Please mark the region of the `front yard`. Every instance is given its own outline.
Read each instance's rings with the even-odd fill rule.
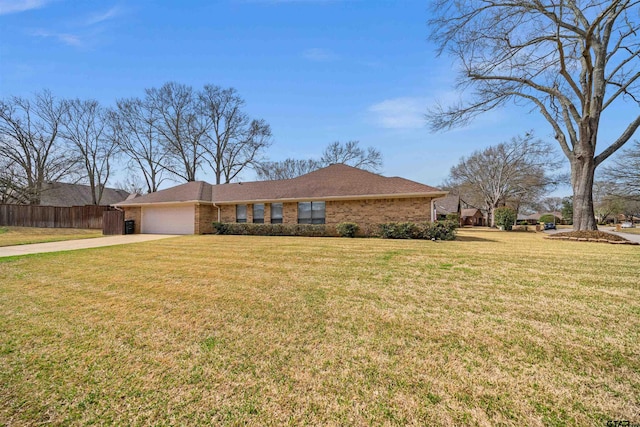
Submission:
[[[227,425],[605,425],[608,420],[640,421],[640,257],[639,247],[543,240],[541,233],[509,233],[464,229],[455,242],[232,236],[188,236],[132,245],[0,259],[0,424]]]
[[[54,228],[15,227],[0,226],[0,247],[36,243],[40,243],[98,237],[102,237],[102,231],[93,229]]]

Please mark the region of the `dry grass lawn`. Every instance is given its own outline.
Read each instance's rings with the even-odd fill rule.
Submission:
[[[544,240],[541,234],[464,230],[456,242],[231,236],[190,236],[132,245],[0,259],[0,425],[207,425],[569,425],[605,425],[608,420],[640,421],[640,252],[637,247]]]
[[[0,247],[35,243],[39,243],[79,239],[101,237],[102,235],[102,230],[86,229],[60,228],[45,228],[23,227],[10,227],[2,226],[0,229]]]

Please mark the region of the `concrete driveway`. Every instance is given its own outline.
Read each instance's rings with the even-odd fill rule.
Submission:
[[[119,235],[85,239],[43,243],[10,246],[0,247],[0,257],[5,257],[41,253],[67,251],[82,249],[102,247],[150,241],[174,237],[178,237],[174,235],[142,234],[130,234],[128,235]]]

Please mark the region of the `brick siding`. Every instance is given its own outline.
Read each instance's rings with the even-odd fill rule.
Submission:
[[[344,222],[354,222],[360,225],[399,221],[409,221],[414,222],[431,221],[431,198],[407,198],[327,201],[325,207],[325,222],[330,225],[334,225]],[[283,224],[297,224],[298,206],[297,202],[283,203]],[[222,205],[221,210],[221,222],[235,222],[235,205]],[[265,223],[271,223],[270,203],[265,203]],[[247,223],[252,222],[252,204],[247,204]]]
[[[130,220],[134,220],[134,234],[141,234],[141,207],[124,207],[124,221]]]
[[[210,205],[196,205],[195,210],[195,225],[194,230],[195,234],[208,234],[213,232],[213,228],[212,223],[217,220],[217,208]]]
[[[402,221],[418,222],[431,221],[431,198],[404,198],[402,199],[375,199],[365,200],[331,201],[326,201],[326,223],[334,225],[343,222],[354,222],[360,225],[371,224],[378,224],[387,222]]]

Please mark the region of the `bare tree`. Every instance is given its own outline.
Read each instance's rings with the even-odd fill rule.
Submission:
[[[365,149],[359,147],[359,141],[350,141],[346,143],[334,142],[328,145],[323,152],[322,156],[319,160],[311,159],[295,159],[289,158],[283,161],[275,162],[264,162],[254,166],[259,180],[290,179],[333,164],[345,164],[374,172],[378,171],[382,166],[382,156],[380,152],[371,146]]]
[[[209,167],[213,170],[217,184],[233,180],[242,170],[259,162],[261,154],[270,145],[271,133],[269,125],[263,120],[252,119],[243,111],[244,101],[235,90],[208,85],[196,92],[189,86],[171,82],[159,88],[147,89],[144,99],[132,99],[118,101],[117,123],[119,144],[130,159],[130,165],[143,173],[149,192],[155,191],[164,178],[164,170],[185,181],[195,181],[199,173]]]
[[[143,182],[139,177],[139,176],[130,174],[126,176],[124,180],[116,182],[114,188],[125,191],[130,194],[136,194],[141,195],[145,193],[147,189],[147,183]]]
[[[616,183],[616,188],[619,196],[622,196],[640,201],[640,141],[635,141],[633,145],[627,149],[623,150],[613,161],[611,165],[607,166],[603,171],[605,176],[610,180]]]
[[[431,37],[439,46],[439,53],[448,52],[458,59],[461,69],[458,89],[472,89],[469,101],[447,107],[437,106],[428,117],[433,130],[446,129],[465,123],[477,115],[512,102],[537,109],[554,130],[555,137],[571,165],[571,180],[574,197],[574,230],[596,230],[592,194],[595,168],[629,140],[640,126],[639,101],[639,29],[638,14],[640,0],[435,0],[432,5]],[[627,101],[631,118],[628,124],[599,154],[596,146],[602,114],[607,108]]]
[[[186,181],[195,181],[197,173],[201,168],[205,150],[203,138],[207,131],[207,124],[203,122],[203,117],[199,114],[193,89],[186,85],[171,82],[164,84],[160,89],[154,88],[146,89],[146,101],[152,108],[157,118],[155,126],[167,153],[173,161],[164,163],[165,168],[177,177]]]
[[[563,206],[563,197],[546,197],[542,198],[536,206],[536,210],[540,212],[560,212]]]
[[[271,145],[271,127],[263,120],[252,119],[242,109],[245,103],[234,88],[225,89],[211,85],[206,85],[198,95],[199,101],[199,110],[203,120],[205,131],[203,135],[201,145],[206,153],[206,160],[212,169],[216,179],[216,184],[228,183],[247,167],[257,164],[263,151]]]
[[[128,159],[129,170],[134,174],[141,173],[146,186],[145,190],[149,193],[157,191],[162,183],[166,178],[165,171],[165,166],[168,162],[168,155],[161,142],[161,136],[158,130],[160,116],[147,99],[132,98],[117,101],[117,108],[112,118],[116,141],[120,149]]]
[[[319,161],[311,159],[303,160],[288,158],[283,161],[275,162],[264,162],[255,166],[255,169],[259,180],[273,180],[290,179],[316,170],[322,167],[322,165]]]
[[[28,187],[27,186],[24,180],[17,171],[18,168],[15,166],[15,162],[8,158],[4,157],[0,157],[0,204],[28,204],[30,194],[24,190]]]
[[[450,175],[446,184],[449,188],[455,188],[457,193],[467,202],[486,210],[489,215],[490,226],[495,226],[494,212],[495,208],[509,204],[517,209],[523,202],[536,197],[552,185],[554,180],[547,173],[550,168],[557,166],[552,159],[553,154],[548,144],[534,138],[531,133],[524,136],[515,137],[508,143],[503,143],[475,152],[467,158],[462,158],[460,163],[451,168]]]
[[[634,221],[634,219],[640,218],[640,200],[634,199],[624,198],[622,205],[622,210],[626,218],[630,221]]]
[[[80,155],[80,162],[84,168],[84,174],[90,188],[92,197],[92,204],[99,205],[102,199],[103,192],[112,170],[112,163],[118,147],[114,138],[108,111],[95,100],[83,100],[76,99],[65,101],[65,115],[63,116],[62,137],[71,143]]]
[[[66,111],[64,103],[57,101],[48,90],[36,94],[32,100],[14,96],[0,102],[0,158],[5,158],[10,162],[13,169],[14,184],[18,183],[22,188],[16,189],[27,204],[39,204],[44,183],[58,181],[71,177],[77,168],[78,160],[75,150],[68,148],[60,137],[59,130]]]
[[[608,217],[612,215],[618,214],[623,212],[624,204],[623,198],[617,195],[619,192],[615,183],[611,181],[603,180],[598,180],[594,182],[594,211],[596,218],[599,223],[605,223]]]
[[[319,162],[324,165],[337,164],[345,164],[374,172],[378,171],[382,165],[382,156],[379,151],[372,147],[365,149],[359,147],[359,141],[349,141],[344,144],[336,141],[326,147]]]

